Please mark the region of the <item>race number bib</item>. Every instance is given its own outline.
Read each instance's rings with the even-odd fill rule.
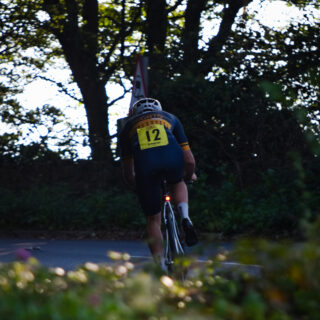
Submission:
[[[143,150],[156,147],[168,145],[168,139],[167,134],[165,128],[162,124],[154,124],[138,129],[137,128],[137,133],[140,146],[140,149]]]

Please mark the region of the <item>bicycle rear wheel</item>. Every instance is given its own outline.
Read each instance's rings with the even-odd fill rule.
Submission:
[[[172,255],[173,259],[178,256],[184,254],[184,250],[181,242],[179,230],[175,219],[173,209],[169,207],[167,209],[167,222],[168,238],[170,250]]]
[[[166,259],[167,263],[168,271],[171,274],[175,277],[181,280],[185,280],[185,270],[182,270],[174,261],[176,258],[184,256],[185,252],[180,239],[180,235],[177,223],[171,205],[168,205],[165,212],[166,216],[166,242],[167,240],[166,249]]]

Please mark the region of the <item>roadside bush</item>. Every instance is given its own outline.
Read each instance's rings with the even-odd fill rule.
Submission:
[[[121,176],[117,170],[113,176],[102,165],[86,162],[77,164],[67,163],[56,165],[61,169],[53,171],[51,166],[34,165],[30,167],[8,167],[6,178],[2,177],[0,191],[0,228],[7,231],[11,229],[36,230],[60,230],[81,231],[123,229],[144,232],[145,219],[135,194],[121,185]],[[211,233],[226,236],[235,236],[240,234],[274,236],[300,236],[299,224],[301,219],[313,221],[320,205],[319,160],[315,157],[313,162],[304,163],[296,154],[283,170],[269,169],[260,173],[257,181],[241,184],[237,175],[228,173],[223,166],[215,169],[223,179],[215,183],[206,173],[200,172],[198,181],[190,188],[190,215],[200,233]]]
[[[270,169],[261,175],[261,182],[255,185],[251,185],[243,187],[238,184],[234,176],[230,175],[225,177],[222,183],[218,186],[214,186],[207,183],[207,178],[205,174],[200,175],[198,180],[190,191],[190,214],[196,226],[204,232],[217,233],[227,236],[240,235],[238,234],[273,236],[301,236],[301,231],[299,225],[301,219],[308,219],[314,221],[318,209],[320,205],[319,196],[319,187],[317,183],[317,178],[313,176],[313,171],[305,172],[303,176],[296,172],[283,172]]]
[[[51,186],[47,185],[37,186],[18,191],[13,191],[5,189],[0,191],[0,212],[1,218],[0,227],[7,229],[20,228],[34,230],[42,229],[53,230],[73,230],[94,229],[98,228],[105,229],[116,227],[133,228],[142,224],[144,218],[134,194],[113,188],[106,190],[96,190],[90,193],[84,194],[79,194],[75,193],[65,184]]]
[[[190,261],[191,273],[183,283],[166,275],[159,275],[158,271],[148,266],[148,270],[136,269],[128,254],[110,252],[109,256],[115,261],[111,263],[98,265],[88,262],[75,270],[66,271],[61,268],[45,269],[32,257],[26,262],[17,261],[0,265],[0,319],[31,320],[43,319],[52,320],[84,319],[98,320],[105,319],[197,319],[242,320],[264,320],[287,319],[298,320],[303,319],[318,320],[320,310],[320,275],[318,271],[320,258],[319,233],[320,219],[316,224],[307,228],[309,240],[303,243],[282,243],[256,239],[242,240],[237,242],[235,250],[229,255],[221,252],[201,266]],[[222,263],[227,259],[236,259],[240,264],[231,268]],[[248,270],[252,264],[260,271],[254,274]]]
[[[249,187],[240,187],[232,176],[226,177],[219,186],[209,184],[205,174],[201,174],[198,181],[190,188],[190,215],[199,232],[219,234],[226,236],[232,236],[242,234],[273,236],[295,236],[300,234],[299,221],[305,216],[312,220],[319,205],[317,179],[310,175],[311,187],[306,185],[303,179],[291,176],[287,178],[282,176],[277,172],[271,170],[262,175],[263,183]],[[4,230],[12,229],[37,230],[109,230],[113,228],[121,228],[131,230],[144,229],[145,219],[136,196],[133,192],[117,187],[80,192],[73,190],[68,184],[59,184],[51,185],[45,184],[17,190],[7,189],[0,189],[0,227]]]

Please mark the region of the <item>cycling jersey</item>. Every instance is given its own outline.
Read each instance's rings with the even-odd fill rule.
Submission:
[[[190,149],[187,139],[180,121],[177,117],[167,112],[161,111],[154,112],[147,112],[136,116],[129,119],[122,131],[120,135],[120,139],[121,155],[122,159],[134,156],[135,153],[141,152],[144,150],[167,145],[174,140],[178,142],[183,150],[187,150]]]
[[[136,177],[137,193],[144,212],[148,215],[152,215],[156,214],[160,211],[161,201],[161,183],[162,179],[166,179],[170,183],[178,183],[183,179],[184,173],[184,165],[183,150],[189,150],[190,148],[181,123],[177,117],[169,113],[162,111],[151,111],[135,116],[129,119],[120,134],[120,141],[121,155],[122,159],[133,158]]]

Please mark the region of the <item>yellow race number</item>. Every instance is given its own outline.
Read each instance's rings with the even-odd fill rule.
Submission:
[[[156,147],[168,145],[168,139],[167,134],[165,128],[162,124],[151,124],[153,125],[149,125],[142,128],[138,128],[137,131],[140,148],[142,150]]]

